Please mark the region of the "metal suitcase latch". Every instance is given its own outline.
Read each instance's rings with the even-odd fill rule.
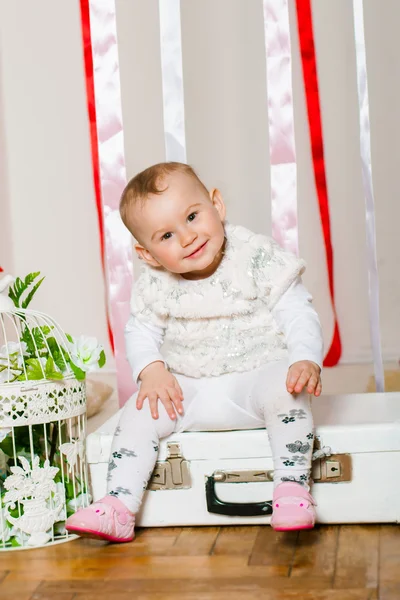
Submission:
[[[318,459],[313,462],[312,477],[315,483],[331,483],[351,481],[352,479],[352,466],[351,455],[347,454],[335,454],[330,456]]]
[[[191,480],[189,468],[189,462],[183,457],[180,445],[177,443],[171,442],[167,444],[168,455],[166,460],[157,462],[146,490],[158,491],[156,490],[164,490],[187,489],[191,487]]]
[[[268,482],[273,481],[273,471],[271,470],[266,471],[258,470],[246,470],[226,471],[218,470],[213,473],[214,480],[218,483],[238,483],[261,482]]]
[[[338,482],[351,481],[352,477],[351,460],[351,455],[347,454],[338,454],[315,460],[312,465],[312,480],[316,483],[333,483]],[[239,483],[262,482],[269,482],[273,481],[274,470],[245,470],[218,470],[213,473],[213,478],[216,483]]]

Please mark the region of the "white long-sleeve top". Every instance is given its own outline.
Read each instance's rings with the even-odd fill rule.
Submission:
[[[125,330],[127,354],[136,381],[146,366],[155,361],[162,361],[173,371],[196,377],[218,375],[233,371],[250,370],[268,361],[288,357],[289,364],[302,360],[310,360],[322,367],[323,345],[321,329],[317,314],[312,305],[312,298],[300,280],[305,263],[281,249],[271,239],[247,232],[244,228],[227,225],[226,229],[227,239],[226,255],[216,273],[206,280],[188,281],[169,273],[145,267],[134,289],[131,305],[132,313]]]
[[[312,304],[312,297],[298,277],[291,286],[283,295],[272,311],[273,316],[285,336],[288,349],[289,365],[302,360],[311,360],[322,368],[323,356],[323,344],[321,328],[318,316]],[[161,351],[164,335],[164,328],[148,322],[143,322],[132,314],[125,328],[125,334],[127,357],[133,372],[133,377],[136,382],[142,370],[150,364],[157,361],[166,362]]]

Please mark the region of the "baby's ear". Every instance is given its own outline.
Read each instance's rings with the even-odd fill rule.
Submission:
[[[153,257],[148,250],[139,244],[136,244],[135,247],[136,252],[140,260],[143,260],[148,264],[153,267],[160,267],[160,264]]]
[[[219,215],[222,222],[225,220],[226,214],[226,209],[224,201],[221,193],[217,188],[213,188],[209,193],[210,199],[217,211]]]

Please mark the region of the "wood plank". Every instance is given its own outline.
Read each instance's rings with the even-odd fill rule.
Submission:
[[[0,600],[110,600],[125,600],[133,598],[137,600],[227,600],[294,600],[378,600],[377,552],[379,537],[382,559],[379,570],[381,591],[380,600],[400,600],[400,528],[393,526],[347,526],[340,528],[336,574],[333,569],[335,541],[339,527],[319,527],[312,531],[292,534],[277,533],[265,526],[206,528],[160,528],[148,530],[139,530],[137,539],[132,544],[112,545],[83,539],[51,547],[19,552],[5,552],[1,555]],[[334,582],[338,586],[331,590]]]
[[[380,527],[380,554],[379,577],[380,587],[390,583],[400,583],[400,527],[396,525],[384,525]]]
[[[301,600],[377,600],[378,596],[369,590],[351,590],[314,590],[302,591]],[[140,593],[134,596],[135,600],[227,600],[227,596],[226,592],[217,592],[197,593],[168,593],[163,592],[159,593]],[[259,592],[252,592],[248,594],[244,594],[240,592],[229,593],[229,600],[299,600],[299,592],[291,590],[266,590]],[[104,593],[97,594],[77,593],[73,598],[76,600],[109,600],[110,596]],[[113,594],[113,600],[132,600],[132,594],[128,592],[121,592],[123,593]],[[43,600],[40,595],[34,600]]]
[[[303,531],[299,533],[290,575],[292,578],[303,579],[309,579],[310,587],[313,587],[313,581],[319,580],[326,582],[327,587],[331,587],[331,583],[334,577],[338,539],[339,528],[332,526],[321,526],[309,531]]]
[[[280,532],[276,532],[271,528],[267,526],[261,528],[257,536],[249,562],[250,566],[261,565],[270,566],[270,575],[288,576],[291,568],[298,536],[298,532],[290,532],[284,533]]]
[[[0,585],[1,583],[9,573],[9,571],[0,571]]]
[[[56,597],[59,600],[75,600],[76,596],[74,593],[70,593],[66,592],[67,593],[57,591],[56,596],[52,593],[50,594],[44,593],[40,592],[35,592],[30,596],[30,600],[55,600]],[[14,600],[20,600],[18,599],[14,597]]]
[[[15,579],[13,573],[9,572],[0,583],[0,596],[1,600],[29,600],[38,586],[39,581],[28,581]],[[6,554],[18,554],[20,553],[15,551]]]
[[[376,590],[359,589],[345,590],[338,590],[322,589],[298,586],[294,580],[285,578],[253,577],[244,577],[221,579],[207,579],[199,580],[194,577],[190,579],[125,580],[101,581],[92,582],[86,581],[43,582],[36,592],[56,597],[60,591],[64,593],[75,593],[74,599],[81,596],[87,600],[91,593],[95,597],[115,598],[128,594],[136,600],[143,596],[151,598],[166,595],[180,599],[187,596],[197,598],[203,595],[222,594],[220,598],[253,598],[258,597],[267,598],[271,597],[275,600],[279,598],[294,598],[304,600],[317,598],[318,599],[350,600],[354,599],[373,600],[377,597]]]
[[[354,526],[342,526],[339,533],[337,558],[336,565],[336,571],[332,587],[335,589],[346,588],[378,588],[378,582],[379,546],[380,528],[378,525],[358,525]]]
[[[31,560],[17,563],[8,577],[13,576],[20,581],[24,580],[37,581],[45,580],[52,581],[71,579],[83,580],[108,579],[174,579],[179,568],[179,576],[183,579],[192,578],[195,572],[197,577],[214,578],[230,577],[238,573],[248,575],[266,575],[267,571],[262,567],[254,567],[249,569],[247,565],[247,557],[233,556],[180,556],[178,562],[176,556],[141,556],[137,557],[113,556],[103,556],[99,556],[82,559],[59,560],[50,557],[46,560]]]
[[[221,527],[220,531],[213,550],[213,555],[239,555],[250,556],[253,550],[256,538],[260,530],[260,526],[233,526],[231,527]]]
[[[379,600],[399,600],[400,596],[400,583],[394,583],[392,584],[386,584],[382,586],[380,586],[379,591]]]
[[[171,533],[171,535],[153,536],[142,536],[130,543],[124,544],[112,544],[97,540],[83,539],[83,538],[62,544],[52,546],[52,550],[51,557],[60,560],[83,559],[92,557],[119,556],[168,555],[170,549],[175,543],[180,532]],[[18,552],[5,553],[2,557],[1,566],[7,568],[11,568],[21,562],[26,563],[26,551],[22,553]],[[49,548],[39,548],[31,551],[34,556],[35,560],[46,560],[49,556]],[[23,555],[25,559],[21,559]]]
[[[186,528],[180,527],[156,527],[152,528],[136,528],[135,533],[136,539],[141,538],[147,538],[156,537],[158,538],[162,536],[168,536],[175,535],[176,537]]]
[[[172,556],[200,556],[209,555],[213,549],[220,530],[220,527],[189,527],[182,530],[173,547],[169,549],[168,554]]]

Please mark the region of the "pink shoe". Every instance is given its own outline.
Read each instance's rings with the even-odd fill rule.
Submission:
[[[135,517],[118,498],[107,494],[105,497],[86,508],[79,509],[78,511],[67,519],[65,526],[68,532],[77,534],[81,536],[97,539],[102,539],[114,542],[131,542],[134,538],[134,533]]]
[[[315,524],[315,502],[310,493],[300,484],[293,482],[285,482],[277,486],[273,495],[273,513],[271,521],[271,527],[277,531],[287,531],[308,529],[312,529]]]

